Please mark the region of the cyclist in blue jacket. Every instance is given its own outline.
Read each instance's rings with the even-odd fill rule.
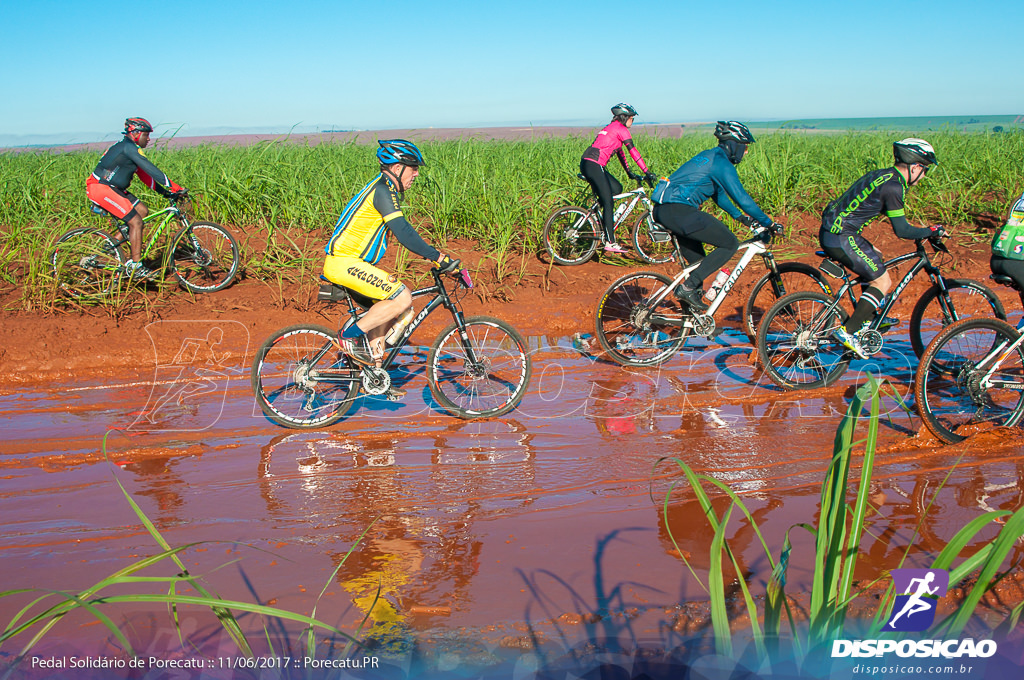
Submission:
[[[696,312],[705,312],[709,306],[702,301],[704,279],[728,262],[738,249],[738,239],[725,224],[699,208],[709,197],[734,219],[753,229],[758,226],[778,231],[781,227],[763,212],[742,186],[735,167],[742,160],[748,145],[756,141],[750,131],[743,123],[719,120],[714,133],[719,142],[717,147],[703,151],[685,163],[655,189],[654,196],[657,203],[654,210],[654,220],[674,233],[682,255],[689,264],[700,263],[676,289],[674,295]],[[715,245],[715,250],[706,255],[703,244]]]

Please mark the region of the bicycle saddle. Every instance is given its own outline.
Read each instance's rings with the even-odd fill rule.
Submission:
[[[993,281],[999,284],[1007,286],[1017,290],[1021,290],[1014,279],[1008,276],[1001,274],[992,274],[990,277]]]
[[[321,274],[320,279],[324,282],[320,287],[318,293],[318,300],[330,303],[340,301],[350,300],[363,309],[367,310],[376,302],[368,297],[348,288],[335,284]]]

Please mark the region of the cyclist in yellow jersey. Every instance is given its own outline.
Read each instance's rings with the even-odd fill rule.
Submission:
[[[456,270],[461,266],[459,260],[453,260],[425,242],[403,215],[400,201],[419,173],[419,168],[425,164],[423,155],[415,145],[405,140],[379,140],[379,148],[376,154],[381,164],[381,173],[372,180],[345,206],[327,246],[323,274],[330,281],[376,301],[357,323],[351,325],[340,334],[339,342],[343,351],[359,364],[369,366],[375,363],[369,344],[379,342],[395,320],[412,308],[412,293],[396,276],[375,266],[385,255],[389,232],[403,246],[431,262],[445,274]]]

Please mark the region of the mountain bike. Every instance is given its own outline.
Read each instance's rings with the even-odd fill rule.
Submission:
[[[600,203],[595,199],[590,207],[568,206],[554,210],[546,220],[543,233],[544,245],[553,262],[563,265],[579,265],[591,259],[597,249],[604,241]],[[643,209],[632,228],[631,235],[633,245],[640,257],[650,264],[666,263],[673,258],[675,251],[674,244],[668,231],[653,220],[653,207],[641,180],[636,180],[638,188],[614,196],[613,201],[620,202],[614,213],[614,228],[615,232],[639,208]],[[586,181],[582,174],[576,174],[581,179]]]
[[[944,442],[955,443],[964,439],[970,433],[970,426],[988,425],[999,426],[1017,426],[1024,414],[1024,320],[1015,328],[1003,320],[990,318],[967,318],[949,326],[935,337],[924,352],[915,377],[914,395],[918,411],[927,429]],[[1003,275],[993,275],[993,279],[1020,292],[1013,280]]]
[[[811,291],[794,293],[779,299],[763,317],[757,336],[758,357],[764,370],[774,383],[788,389],[809,389],[831,385],[846,372],[853,353],[832,336],[833,332],[846,321],[848,315],[840,304],[844,298],[854,302],[853,286],[859,284],[839,262],[826,257],[823,251],[816,254],[823,258],[820,269],[830,276],[842,280],[842,286],[831,296]],[[915,250],[885,262],[886,269],[905,263],[911,263],[906,274],[885,298],[867,327],[860,332],[861,346],[869,356],[880,352],[884,344],[883,333],[888,332],[886,317],[901,293],[916,275],[924,271],[934,284],[918,299],[911,315],[909,329],[911,345],[916,356],[921,357],[926,345],[943,329],[959,319],[980,314],[1006,318],[1000,299],[983,284],[968,279],[947,279],[930,259],[924,245],[927,240],[935,253],[949,253],[942,239],[915,240]]]
[[[169,206],[146,216],[143,220],[149,236],[143,243],[142,260],[153,269],[162,269],[167,276],[172,276],[181,286],[194,293],[204,293],[218,291],[230,285],[237,275],[240,263],[239,248],[233,235],[221,225],[204,221],[191,222],[188,215],[191,203],[187,195],[169,197]],[[110,232],[88,227],[80,227],[68,231],[58,238],[50,255],[51,271],[59,289],[69,297],[78,298],[100,296],[110,293],[122,277],[128,277],[124,265],[131,253],[127,223],[92,203],[92,211],[100,216],[109,218],[112,224]],[[182,226],[172,237],[162,255],[158,253],[157,242],[173,222]]]
[[[686,267],[673,279],[655,272],[641,272],[625,275],[611,285],[600,300],[596,314],[596,335],[606,355],[617,363],[634,366],[658,366],[681,350],[690,336],[713,337],[718,330],[713,315],[721,308],[739,277],[755,256],[760,256],[768,272],[756,284],[745,306],[743,326],[748,337],[755,337],[760,309],[765,308],[764,299],[768,297],[780,297],[796,290],[809,289],[831,292],[822,274],[812,266],[796,262],[777,264],[770,248],[775,232],[760,227],[753,237],[740,243],[741,257],[704,314],[695,314],[675,297],[673,291],[696,268],[697,263]]]
[[[531,358],[522,336],[507,323],[487,316],[463,317],[459,295],[473,286],[465,269],[456,276],[454,292],[450,293],[437,268],[433,268],[433,285],[412,292],[413,299],[433,295],[384,353],[379,366],[361,367],[340,351],[338,332],[315,324],[299,324],[284,328],[271,335],[256,352],[251,371],[251,386],[263,414],[279,425],[299,429],[325,427],[338,421],[349,411],[360,392],[375,396],[389,394],[391,382],[389,370],[417,327],[441,305],[452,315],[453,323],[442,331],[432,345],[427,358],[426,376],[431,394],[445,410],[463,419],[500,416],[517,407],[527,389],[532,370]],[[356,321],[374,301],[329,282],[321,287],[319,297],[325,302],[345,302],[350,315],[343,329]]]

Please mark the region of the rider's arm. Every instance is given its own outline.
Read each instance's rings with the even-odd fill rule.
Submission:
[[[439,251],[425,242],[403,215],[400,214],[385,222],[398,242],[411,251],[429,261],[437,263],[440,259],[441,255]]]
[[[375,209],[380,213],[385,224],[398,242],[412,252],[432,262],[437,263],[441,256],[439,251],[425,242],[415,229],[405,218],[396,194],[387,187],[385,182],[381,182],[375,190],[373,200]]]
[[[743,213],[730,201],[725,192],[716,185],[715,185],[712,196],[713,199],[718,206],[735,220],[739,220]]]
[[[930,228],[915,227],[908,222],[900,210],[900,214],[895,215],[887,213],[893,228],[894,233],[901,239],[911,239],[916,240],[929,238],[937,234]]]
[[[150,161],[142,154],[139,148],[133,145],[128,145],[125,152],[137,166],[136,175],[150,188],[165,196],[183,189],[172,181]]]
[[[904,190],[903,185],[895,181],[888,182],[880,188],[883,206],[883,210],[890,221],[894,232],[901,239],[915,240],[928,238],[935,235],[934,231],[928,228],[915,227],[906,220],[904,205]]]
[[[745,190],[740,181],[735,167],[723,155],[723,160],[718,160],[713,171],[713,178],[716,184],[720,186],[736,206],[764,226],[770,226],[773,222],[769,216],[761,209]],[[716,193],[716,203],[733,217],[739,217],[723,205],[726,201],[720,201]]]
[[[634,145],[631,137],[628,137],[623,140],[623,146],[621,147],[619,152],[622,163],[626,168],[626,161],[624,156],[623,149],[627,150],[630,156],[644,174],[648,172],[648,168],[641,155]]]

